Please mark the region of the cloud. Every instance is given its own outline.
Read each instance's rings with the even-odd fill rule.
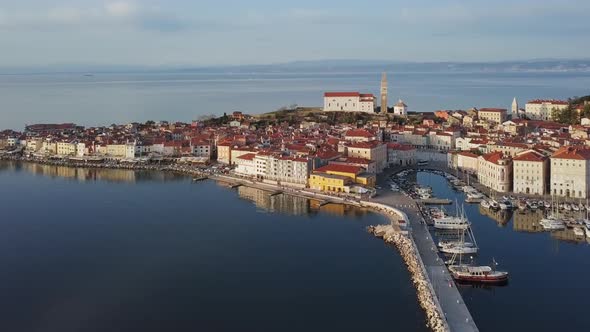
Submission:
[[[109,15],[117,17],[125,17],[130,16],[136,14],[137,8],[135,4],[128,2],[119,1],[119,2],[106,3],[105,7],[106,11]]]
[[[134,2],[124,1],[113,1],[100,6],[92,7],[56,7],[34,12],[7,12],[0,10],[0,29],[19,29],[58,28],[65,25],[78,25],[82,28],[86,27],[123,26],[141,29],[163,31],[175,31],[187,28],[189,25],[187,21],[173,14],[156,7],[141,7]]]

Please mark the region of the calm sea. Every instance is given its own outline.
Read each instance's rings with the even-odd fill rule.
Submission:
[[[461,293],[473,317],[481,331],[590,331],[590,321],[584,318],[588,307],[588,295],[590,291],[590,284],[587,277],[590,273],[590,247],[585,237],[576,237],[572,229],[568,229],[551,233],[542,231],[539,222],[543,215],[542,211],[522,213],[518,211],[510,212],[491,212],[475,204],[464,204],[465,212],[472,226],[480,252],[473,260],[489,266],[494,258],[499,263],[498,268],[510,272],[509,284],[504,287],[484,287],[460,286]],[[417,177],[418,183],[431,186],[436,197],[455,199],[461,204],[465,199],[465,195],[453,190],[442,176],[420,172]],[[447,208],[455,214],[455,206]],[[447,285],[435,285],[435,287],[444,287]]]
[[[257,72],[247,73],[226,73],[162,72],[98,74],[87,76],[82,74],[0,75],[0,128],[22,129],[25,124],[44,122],[73,122],[84,125],[105,125],[134,121],[157,120],[190,121],[204,114],[221,114],[238,110],[253,114],[271,111],[281,107],[296,104],[304,106],[322,106],[324,91],[363,91],[378,94],[381,72],[308,72],[286,73]],[[590,73],[435,73],[389,73],[390,105],[400,98],[404,100],[412,111],[431,111],[441,109],[464,109],[472,107],[497,107],[510,108],[513,97],[517,97],[522,107],[527,99],[542,98],[564,98],[590,94]]]
[[[0,298],[0,330],[13,332],[52,331],[371,331],[379,330],[425,331],[423,311],[419,307],[407,270],[397,252],[366,232],[365,226],[386,222],[382,216],[338,205],[326,205],[320,209],[313,201],[282,195],[271,197],[267,192],[246,188],[233,190],[208,181],[194,184],[190,178],[159,173],[112,170],[91,170],[0,162]]]

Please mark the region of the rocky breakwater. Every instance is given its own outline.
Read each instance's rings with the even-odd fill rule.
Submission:
[[[418,300],[420,305],[425,310],[427,321],[427,326],[436,332],[449,331],[448,325],[443,315],[423,266],[416,248],[413,242],[408,236],[396,231],[392,225],[368,226],[368,231],[377,237],[381,238],[387,243],[395,245],[404,261],[410,273],[414,286],[416,287]]]

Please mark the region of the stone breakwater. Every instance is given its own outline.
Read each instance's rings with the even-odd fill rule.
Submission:
[[[404,261],[410,273],[414,285],[417,291],[417,295],[419,303],[426,313],[427,326],[436,332],[450,331],[441,309],[437,302],[436,298],[424,269],[418,257],[417,249],[411,239],[397,231],[390,225],[368,226],[368,231],[372,234],[383,239],[387,243],[395,245]]]
[[[89,162],[66,160],[59,160],[35,158],[30,158],[18,156],[0,156],[0,160],[9,161],[29,162],[44,165],[67,167],[82,168],[111,169],[146,171],[164,171],[180,173],[195,176],[206,176],[210,174],[207,171],[196,167],[184,165],[172,164],[150,164],[128,163],[106,162]]]

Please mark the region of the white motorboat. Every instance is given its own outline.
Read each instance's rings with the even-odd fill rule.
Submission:
[[[545,230],[562,230],[566,228],[565,224],[562,220],[558,219],[553,216],[548,216],[547,218],[543,218],[539,223]]]
[[[480,205],[484,208],[489,209],[491,205],[490,205],[489,201],[484,199],[484,200],[481,201]]]
[[[474,244],[466,242],[467,243],[460,243],[459,242],[455,243],[449,244],[440,248],[440,251],[447,254],[475,254],[478,252],[478,248]]]
[[[463,217],[446,216],[442,218],[434,219],[434,227],[437,229],[463,230],[466,230],[470,225],[467,219]]]
[[[547,208],[551,208],[551,203],[547,201],[544,202],[544,207]]]
[[[573,211],[580,211],[579,205],[575,204],[572,204],[571,206]]]
[[[572,209],[570,204],[568,203],[564,203],[564,209],[567,211],[571,211],[571,209]]]
[[[490,208],[493,209],[497,209],[499,208],[499,204],[496,202],[498,201],[492,200],[490,202]]]
[[[578,226],[573,228],[573,233],[574,231],[575,236],[579,237],[583,237],[585,236],[585,232],[583,228]]]
[[[506,201],[501,201],[499,204],[500,209],[505,210],[511,209],[512,207],[512,203],[510,201],[504,200]]]

